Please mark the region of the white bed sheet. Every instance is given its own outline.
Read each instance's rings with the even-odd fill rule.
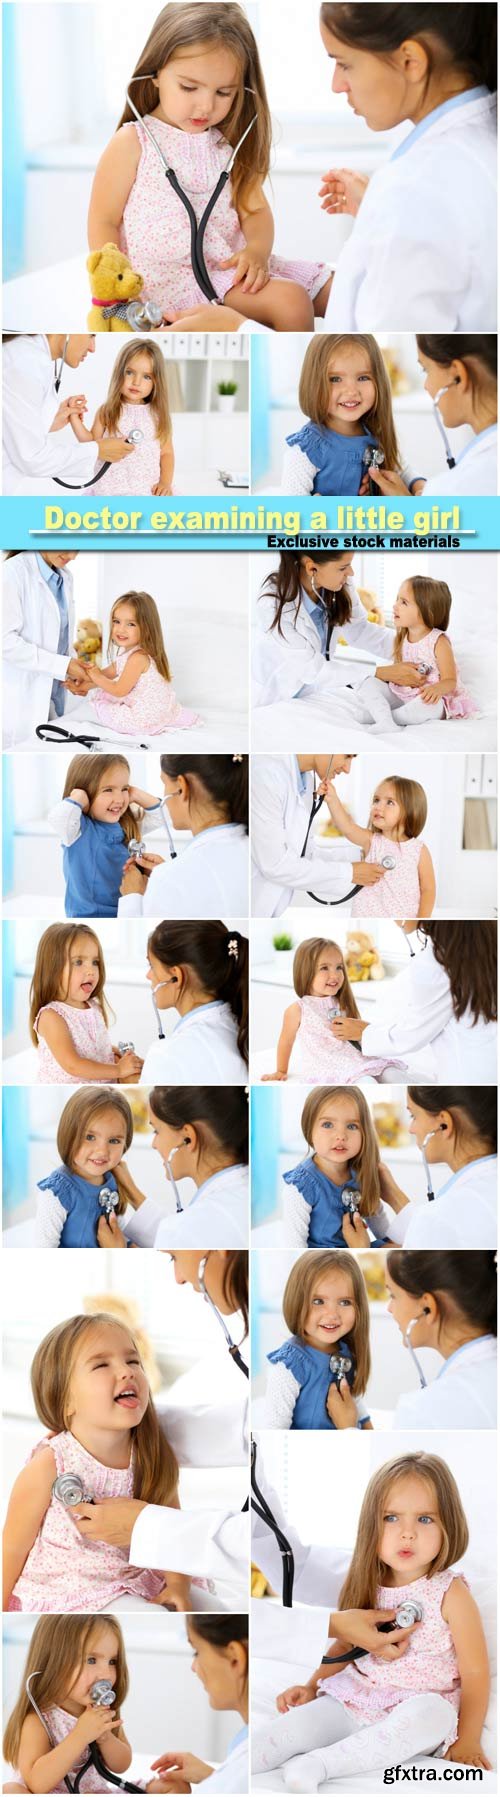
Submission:
[[[232,750],[236,744],[241,751],[248,749],[248,720],[244,710],[232,711],[204,704],[203,709],[203,723],[187,731],[172,729],[152,736],[142,733],[140,745],[159,753],[183,751],[188,739],[196,753],[221,752]],[[67,708],[63,718],[53,721],[73,732],[78,729],[99,738],[104,742],[120,743],[125,749],[139,746],[138,739],[117,734],[112,728],[98,723],[87,706],[83,702]],[[41,744],[34,733],[16,745],[19,750],[32,750],[34,746],[39,749]],[[72,746],[62,741],[60,747],[67,751]]]

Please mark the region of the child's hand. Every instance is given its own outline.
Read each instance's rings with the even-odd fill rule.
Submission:
[[[129,1050],[124,1055],[119,1055],[115,1062],[115,1066],[114,1070],[115,1076],[119,1081],[125,1081],[128,1079],[133,1079],[140,1075],[144,1062],[135,1053],[135,1051]]]
[[[479,1741],[459,1735],[443,1756],[445,1760],[458,1761],[470,1765],[484,1768],[486,1770],[492,1770],[492,1766],[483,1751]]]
[[[77,408],[86,407],[86,402],[84,394],[71,398],[67,398],[60,403],[50,426],[50,433],[66,427],[70,422],[71,411]]]
[[[266,1075],[262,1075],[262,1084],[271,1081],[286,1081],[288,1077],[287,1072],[277,1071]]]
[[[358,1211],[353,1219],[347,1211],[342,1221],[342,1233],[347,1246],[351,1248],[368,1248],[370,1245],[370,1239],[364,1222]]]
[[[221,262],[219,266],[223,270],[234,268],[235,272],[233,286],[241,286],[243,291],[249,293],[258,293],[270,280],[268,261],[259,261],[255,253],[246,248]]]
[[[420,689],[420,696],[426,704],[437,704],[441,699],[441,695],[438,683],[432,684],[424,684]]]
[[[342,1377],[339,1388],[333,1380],[329,1387],[327,1397],[327,1411],[330,1419],[337,1430],[357,1426],[358,1418],[357,1408],[346,1379]],[[354,1245],[358,1246],[357,1240]]]
[[[190,1598],[190,1582],[187,1576],[167,1572],[164,1576],[166,1581],[161,1591],[153,1602],[161,1607],[178,1612],[186,1613],[192,1610]]]
[[[316,1698],[316,1691],[314,1686],[310,1684],[298,1684],[288,1688],[276,1697],[276,1707],[281,1714],[285,1714],[291,1709],[295,1708],[310,1702]]]
[[[100,1706],[91,1706],[86,1708],[78,1720],[73,1734],[78,1736],[79,1747],[85,1747],[93,1741],[99,1740],[109,1731],[111,1722],[115,1719],[117,1712]]]
[[[160,482],[151,489],[152,496],[172,496],[172,490],[171,486],[164,485]]]
[[[319,195],[322,201],[322,209],[331,214],[356,216],[369,181],[368,177],[348,169],[329,170],[323,177]]]
[[[88,795],[83,789],[73,788],[70,794],[69,798],[81,807],[82,811],[87,812],[89,809],[89,800]]]
[[[153,1780],[145,1786],[146,1792],[155,1793],[160,1797],[160,1793],[179,1793],[190,1792],[192,1788],[186,1781],[176,1775],[171,1778],[167,1777],[163,1780]]]

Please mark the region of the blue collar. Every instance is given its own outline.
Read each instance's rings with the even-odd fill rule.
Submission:
[[[178,1019],[173,1031],[172,1035],[178,1032],[182,1026],[197,1017],[206,1012],[224,1008],[225,1001],[221,1000],[215,1000],[194,1008],[194,1009]]]
[[[46,584],[50,585],[51,580],[54,579],[58,582],[60,581],[64,591],[64,571],[53,568],[43,560],[43,558],[39,553],[35,552],[35,557],[39,571]]]
[[[208,826],[194,835],[191,846],[198,842],[202,839],[208,837],[213,838],[215,834],[219,835],[222,833],[234,833],[239,831],[243,825],[236,823],[228,823],[211,826]]]
[[[243,1725],[242,1727],[233,1738],[229,1746],[226,1761],[227,1765],[227,1760],[238,1746],[244,1743],[248,1738],[248,1725]]]
[[[306,795],[307,790],[307,774],[302,771],[299,765],[298,758],[295,755],[297,787],[300,796]]]
[[[303,588],[303,594],[302,601],[303,605],[315,623],[320,625],[324,622],[326,622],[325,611],[324,607],[321,602],[310,597]]]
[[[481,432],[475,434],[473,440],[469,442],[456,458],[455,466],[457,466],[481,443],[489,437],[498,435],[498,425],[495,423]]]
[[[195,1193],[190,1201],[188,1208],[191,1208],[201,1196],[206,1194],[207,1190],[223,1178],[228,1174],[247,1172],[247,1168],[241,1163],[236,1163],[221,1169],[204,1181]]]
[[[449,1356],[440,1370],[436,1377],[436,1381],[444,1376],[453,1362],[460,1356],[469,1352],[470,1349],[481,1343],[493,1342],[496,1347],[496,1338],[486,1333],[483,1337],[475,1338],[469,1342],[463,1344]]]
[[[449,1180],[440,1190],[438,1194],[438,1200],[465,1174],[469,1173],[473,1167],[478,1167],[488,1163],[497,1163],[497,1155],[490,1155],[488,1156],[478,1157],[470,1161],[451,1176]]]
[[[480,98],[488,97],[488,88],[484,85],[479,85],[453,97],[437,107],[415,126],[401,144],[397,146],[390,159],[391,163],[399,159],[410,150],[418,139],[428,132],[441,117],[454,110]]]

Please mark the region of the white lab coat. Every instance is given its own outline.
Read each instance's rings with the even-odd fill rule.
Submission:
[[[194,1404],[191,1397],[193,1375],[187,1376],[191,1382],[190,1397],[186,1398],[186,1380],[183,1375],[173,1386],[166,1401],[155,1405],[161,1426],[182,1467],[200,1467],[247,1466],[249,1446],[249,1381],[236,1364],[224,1343],[223,1335],[214,1317],[214,1349],[210,1359],[214,1369],[214,1400],[209,1402],[202,1398]],[[240,1313],[226,1319],[233,1338],[239,1346],[244,1360],[248,1360],[248,1342],[242,1341],[242,1321]]]
[[[248,1069],[237,1047],[237,1026],[229,1004],[222,1001],[214,1001],[197,1008],[179,1019],[171,1035],[163,1041],[154,1042],[147,1052],[141,1077],[144,1084],[246,1084],[248,1080]]]
[[[136,1212],[126,1216],[126,1236],[138,1246],[168,1250],[175,1248],[199,1247],[202,1242],[204,1248],[246,1248],[248,1244],[248,1228],[249,1180],[248,1169],[243,1166],[233,1166],[222,1169],[207,1180],[197,1190],[185,1210],[165,1216],[160,1206],[149,1196]]]
[[[192,838],[184,852],[174,860],[169,859],[151,872],[144,895],[130,894],[119,899],[118,917],[137,915],[174,918],[198,918],[219,919],[221,912],[243,917],[248,915],[249,863],[249,838],[243,825],[228,824],[205,829]]]
[[[257,608],[257,629],[254,636],[253,657],[253,700],[256,707],[296,698],[302,687],[314,688],[326,696],[349,682],[356,686],[367,674],[366,663],[335,662],[335,651],[340,636],[349,644],[359,648],[386,662],[392,658],[395,631],[370,623],[353,582],[349,580],[346,585],[351,602],[352,614],[349,622],[334,627],[330,644],[330,661],[326,661],[316,624],[305,606],[301,605],[295,621],[295,606],[290,605],[282,614],[281,633],[271,629],[276,604],[271,594],[263,594]]]
[[[450,469],[446,464],[441,472],[427,479],[421,501],[432,495],[467,495],[496,496],[498,492],[498,430],[496,425],[475,435],[471,441],[457,459],[455,466]]]
[[[48,720],[54,679],[64,680],[70,657],[57,654],[60,629],[60,615],[56,600],[41,574],[34,553],[22,552],[3,564],[2,583],[3,689],[3,747],[9,748],[35,730],[35,726]],[[64,589],[68,605],[70,655],[75,627],[75,609],[73,599],[73,577],[67,566],[62,572]]]
[[[473,1429],[496,1428],[497,1414],[497,1345],[494,1336],[486,1335],[462,1345],[445,1361],[436,1378],[424,1388],[401,1396],[396,1406],[393,1426],[397,1429]]]
[[[15,338],[3,347],[3,491],[5,495],[26,495],[27,487],[30,494],[59,492],[63,500],[64,488],[54,488],[53,480],[56,475],[79,486],[90,478],[95,461],[95,447],[78,444],[70,425],[51,433],[51,427],[63,395],[55,392],[54,365],[46,336],[25,336]],[[82,391],[82,377],[78,369],[66,371],[66,391]],[[67,373],[71,376],[72,388],[68,384]]]
[[[130,1563],[136,1566],[161,1566],[215,1582],[222,1609],[235,1613],[246,1610],[248,1602],[250,1539],[249,1512],[202,1508],[182,1511],[159,1505],[147,1504],[139,1515],[132,1533],[130,1547]]]
[[[305,792],[299,790],[297,757],[293,754],[285,756],[254,757],[252,763],[252,915],[257,916],[280,916],[290,904],[295,892],[308,892],[312,887],[322,898],[342,901],[353,885],[352,851],[345,842],[336,843],[322,850],[311,831],[305,858],[300,857],[307,831],[313,794],[313,775],[307,773]]]
[[[451,1177],[436,1195],[435,1201],[421,1204],[410,1203],[392,1218],[388,1232],[390,1239],[406,1248],[417,1249],[495,1249],[497,1244],[497,1212],[498,1166],[497,1155],[492,1155],[470,1162]]]
[[[244,1739],[238,1742],[230,1749],[227,1757],[208,1777],[200,1782],[197,1788],[202,1792],[248,1793],[249,1786],[248,1734]]]
[[[382,329],[437,332],[494,332],[497,327],[496,292],[496,147],[494,98],[481,88],[475,97],[461,96],[458,104],[437,111],[410,132],[404,146],[372,176],[335,271],[325,322],[326,331],[376,331]]]
[[[494,1084],[496,1080],[496,1024],[479,1019],[474,1025],[470,1011],[458,1020],[454,1014],[448,973],[436,962],[430,938],[424,950],[417,951],[407,967],[391,982],[389,998],[393,1022],[371,1022],[362,1035],[362,1055],[406,1058],[421,1049],[429,1050],[429,1079],[439,1083]]]

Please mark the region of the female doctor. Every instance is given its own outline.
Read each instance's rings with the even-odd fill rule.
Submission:
[[[152,916],[217,918],[223,909],[236,916],[247,916],[249,872],[248,841],[248,756],[202,756],[188,753],[161,756],[161,773],[164,795],[162,810],[167,820],[167,833],[173,848],[170,826],[193,834],[185,853],[166,862],[160,857],[144,852],[124,869],[118,916],[143,915]]]
[[[153,1198],[144,1196],[134,1184],[134,1212],[126,1221],[126,1236],[135,1246],[162,1249],[197,1247],[201,1239],[217,1249],[246,1247],[248,1240],[248,1098],[243,1087],[180,1086],[155,1086],[150,1094],[150,1120],[154,1133],[153,1147],[160,1154],[175,1197],[177,1212],[166,1216]],[[99,1220],[98,1239],[100,1247],[127,1247],[115,1215]],[[187,1178],[194,1182],[194,1195],[183,1209],[176,1181]]]
[[[448,466],[425,482],[424,494],[455,495],[463,494],[489,496],[498,494],[497,337],[492,335],[463,335],[458,339],[454,336],[419,334],[417,340],[419,363],[425,378],[425,389],[432,401],[437,425],[443,437]],[[409,494],[409,490],[399,476],[383,469],[372,469],[374,483],[382,494]],[[474,435],[455,461],[446,432],[466,425]]]
[[[362,1019],[335,1019],[330,1027],[340,1039],[360,1042],[362,1055],[395,1055],[404,1058],[422,1049],[429,1050],[429,1077],[437,1081],[495,1084],[496,1076],[497,923],[490,922],[444,922],[425,921],[406,923],[401,927],[408,936],[417,930],[424,947],[413,955],[408,967],[390,984],[392,1022],[365,1023]]]
[[[497,1407],[497,1286],[496,1255],[492,1252],[476,1251],[471,1253],[438,1251],[405,1253],[399,1249],[387,1253],[386,1281],[389,1297],[388,1309],[399,1328],[405,1344],[414,1359],[416,1349],[433,1348],[444,1362],[436,1378],[428,1385],[417,1358],[416,1362],[421,1389],[400,1396],[394,1414],[394,1428],[496,1428]]]
[[[413,128],[365,186],[351,235],[339,254],[326,315],[327,331],[401,330],[496,331],[496,140],[495,133],[496,35],[495,8],[483,4],[433,5],[427,1],[382,7],[337,4],[324,0],[320,16],[321,37],[328,55],[335,63],[332,90],[347,97],[349,106],[374,132],[386,131],[410,121]],[[344,210],[350,171],[332,170],[323,179],[324,209],[332,213]]]
[[[234,1710],[239,1712],[242,1725],[232,1741],[224,1761],[216,1770],[189,1752],[169,1752],[153,1762],[152,1770],[159,1770],[159,1781],[147,1785],[150,1792],[189,1792],[194,1787],[202,1792],[247,1793],[249,1788],[248,1743],[249,1692],[248,1615],[233,1615],[229,1617],[190,1617],[186,1625],[188,1638],[194,1653],[192,1669],[203,1685],[212,1708],[219,1711]]]
[[[335,653],[340,636],[350,646],[360,647],[375,658],[382,656],[392,658],[394,631],[369,622],[354,584],[351,557],[345,552],[322,551],[314,556],[287,550],[280,555],[278,567],[266,580],[258,607],[257,630],[253,652],[253,701],[257,707],[317,694],[326,699],[346,684],[346,663],[336,662]],[[366,676],[366,665],[353,663],[348,665],[351,684],[356,685]]]
[[[62,713],[65,699],[64,681],[74,693],[78,690],[79,664],[71,655],[75,623],[72,576],[68,565],[78,553],[49,550],[37,554],[13,551],[9,552],[2,571],[3,717],[3,746],[8,749],[35,731],[37,725],[56,715],[54,689],[59,694],[58,709]]]
[[[230,930],[220,921],[181,921],[159,923],[148,940],[149,981],[159,1030],[158,1041],[148,1049],[142,1072],[144,1085],[170,1081],[182,1084],[207,1081],[213,1085],[246,1083],[248,1075],[248,939],[235,929]],[[166,1008],[178,1011],[178,1021],[168,1039],[164,1036],[160,1012]]]
[[[4,495],[25,494],[28,481],[30,493],[48,493],[56,476],[78,485],[90,478],[92,472],[86,446],[83,455],[71,429],[65,439],[59,434],[68,426],[71,407],[85,399],[84,395],[73,395],[60,402],[58,395],[64,366],[73,371],[95,348],[94,334],[78,335],[12,335],[3,342],[3,413]],[[116,438],[106,440],[107,459],[119,461],[132,452],[130,446]]]
[[[337,774],[350,772],[353,757],[349,755],[288,756],[256,756],[252,763],[252,915],[257,916],[280,916],[291,903],[295,892],[308,892],[313,886],[321,902],[340,904],[348,898],[353,884],[377,884],[370,876],[383,874],[383,870],[365,862],[352,862],[345,843],[334,844],[322,852],[311,832],[314,806],[318,811],[321,795],[328,801],[329,786]]]

